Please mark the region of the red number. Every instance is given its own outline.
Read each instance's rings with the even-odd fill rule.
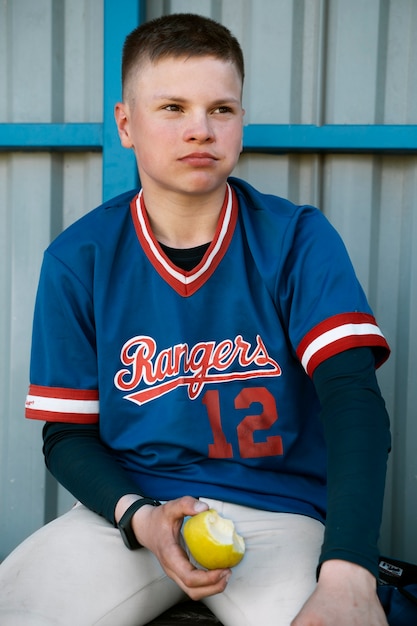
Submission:
[[[268,430],[278,418],[274,396],[264,387],[257,388],[245,388],[238,395],[235,400],[235,407],[238,409],[248,409],[253,402],[258,402],[262,404],[263,409],[261,413],[257,414],[247,415],[237,427],[238,438],[240,454],[242,458],[251,458],[282,455],[283,451],[282,439],[279,435],[266,437],[265,441],[254,441],[254,432],[264,430]]]
[[[206,406],[211,428],[212,430],[214,443],[209,445],[209,458],[233,458],[233,450],[231,444],[227,442],[225,435],[222,430],[219,400],[219,396],[218,391],[214,390],[207,391],[203,397],[202,401]]]
[[[281,455],[283,454],[282,438],[278,436],[267,436],[265,441],[254,441],[254,432],[269,430],[278,418],[274,396],[264,387],[244,388],[235,399],[235,409],[247,409],[254,403],[260,403],[263,409],[260,413],[246,415],[237,427],[237,433],[240,456],[244,458],[252,458]],[[228,442],[222,429],[220,409],[219,394],[218,390],[210,390],[205,393],[202,400],[206,407],[213,436],[213,443],[209,445],[209,458],[233,458],[233,446]]]

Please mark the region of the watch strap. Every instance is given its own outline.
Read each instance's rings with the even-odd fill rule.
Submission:
[[[129,549],[133,550],[143,547],[138,541],[136,537],[131,524],[133,516],[142,506],[147,505],[158,506],[162,503],[152,498],[144,497],[133,502],[126,510],[120,519],[117,525],[125,544]]]

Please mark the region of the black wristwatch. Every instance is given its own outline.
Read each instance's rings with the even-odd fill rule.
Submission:
[[[130,505],[122,516],[117,526],[121,534],[123,540],[125,544],[129,549],[134,550],[142,547],[140,543],[137,540],[131,525],[133,515],[143,506],[148,504],[153,506],[157,506],[161,505],[161,502],[147,497],[143,497],[135,501]]]

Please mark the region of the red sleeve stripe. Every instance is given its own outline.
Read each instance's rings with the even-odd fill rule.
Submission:
[[[318,325],[309,332],[299,346],[297,354],[306,372],[311,376],[318,365],[328,358],[350,348],[365,346],[382,348],[383,356],[377,364],[381,365],[388,357],[390,350],[385,338],[371,315],[360,313],[351,313],[338,315]]]
[[[99,413],[99,406],[98,391],[94,390],[80,390],[61,388],[54,388],[31,385],[26,400],[25,417],[33,419],[38,419],[48,421],[56,421],[82,423],[94,423],[98,421]]]

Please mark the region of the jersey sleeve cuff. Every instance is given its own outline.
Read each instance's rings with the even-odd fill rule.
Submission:
[[[25,417],[31,419],[36,419],[51,422],[65,422],[83,424],[91,424],[99,422],[99,397],[98,390],[86,390],[30,385],[25,406]]]
[[[386,340],[372,315],[364,313],[350,312],[334,316],[322,322],[309,331],[300,343],[297,349],[297,355],[308,375],[312,377],[316,368],[325,360],[348,349],[367,346],[373,349],[376,359],[376,367],[380,366],[389,357],[390,349]]]

